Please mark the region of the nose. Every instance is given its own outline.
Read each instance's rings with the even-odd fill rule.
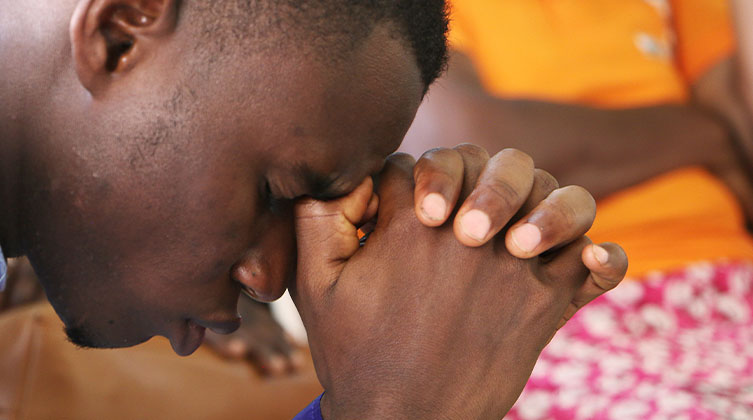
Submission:
[[[261,302],[271,302],[281,297],[290,281],[294,278],[296,269],[296,252],[295,233],[292,215],[292,204],[284,209],[280,209],[269,217],[262,221],[254,244],[236,264],[232,270],[232,276],[234,280],[241,284],[251,297]]]

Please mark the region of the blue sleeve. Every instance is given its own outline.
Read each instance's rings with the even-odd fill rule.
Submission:
[[[322,398],[323,394],[316,398],[312,403],[296,416],[293,420],[323,420],[321,413],[320,403]]]

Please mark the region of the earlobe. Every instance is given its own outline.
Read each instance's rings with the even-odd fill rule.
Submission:
[[[113,82],[115,76],[121,76],[128,73],[148,56],[147,52],[160,46],[158,41],[174,31],[177,18],[178,0],[80,0],[71,19],[70,26],[70,37],[75,68],[80,82],[93,96],[97,96]]]
[[[70,27],[70,34],[74,65],[80,82],[92,94],[100,90],[96,86],[99,79],[103,76],[104,68],[104,63],[107,59],[106,44],[102,35],[99,31],[95,21],[90,18],[95,0],[83,0],[78,3],[71,20]]]

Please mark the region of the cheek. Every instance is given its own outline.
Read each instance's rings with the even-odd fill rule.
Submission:
[[[229,270],[246,249],[251,237],[256,209],[256,194],[247,188],[227,187],[218,184],[230,184],[226,177],[214,180],[210,179],[167,183],[137,185],[133,182],[107,182],[107,189],[93,184],[90,188],[65,189],[63,185],[49,192],[35,207],[35,225],[38,229],[38,249],[50,278],[61,277],[80,282],[83,286],[106,285],[111,291],[134,296],[132,300],[138,301],[138,292],[149,289],[156,295],[176,294],[187,285],[204,285],[228,279]],[[167,302],[156,302],[165,307]]]
[[[68,328],[75,328],[85,331],[88,339],[94,345],[108,347],[120,347],[138,344],[157,334],[161,334],[165,323],[159,307],[151,305],[128,288],[130,278],[113,277],[105,278],[99,276],[85,264],[55,265],[55,270],[58,274],[51,277],[47,275],[51,263],[47,260],[35,261],[35,266],[39,266],[39,276],[51,303],[60,317]]]

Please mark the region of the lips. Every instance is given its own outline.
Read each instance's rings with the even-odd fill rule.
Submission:
[[[218,321],[202,320],[187,320],[182,328],[174,335],[170,337],[170,341],[173,348],[176,353],[181,356],[187,356],[195,352],[202,343],[206,330],[209,329],[218,334],[229,334],[235,331],[240,327],[241,319],[237,317],[227,320]]]
[[[202,343],[205,334],[206,328],[199,325],[190,320],[186,322],[186,327],[180,337],[171,337],[170,341],[175,353],[181,356],[187,356],[195,352]]]
[[[240,327],[241,323],[240,317],[235,317],[235,318],[227,320],[216,321],[212,320],[196,320],[192,322],[200,326],[210,330],[218,334],[229,334],[234,332]]]

